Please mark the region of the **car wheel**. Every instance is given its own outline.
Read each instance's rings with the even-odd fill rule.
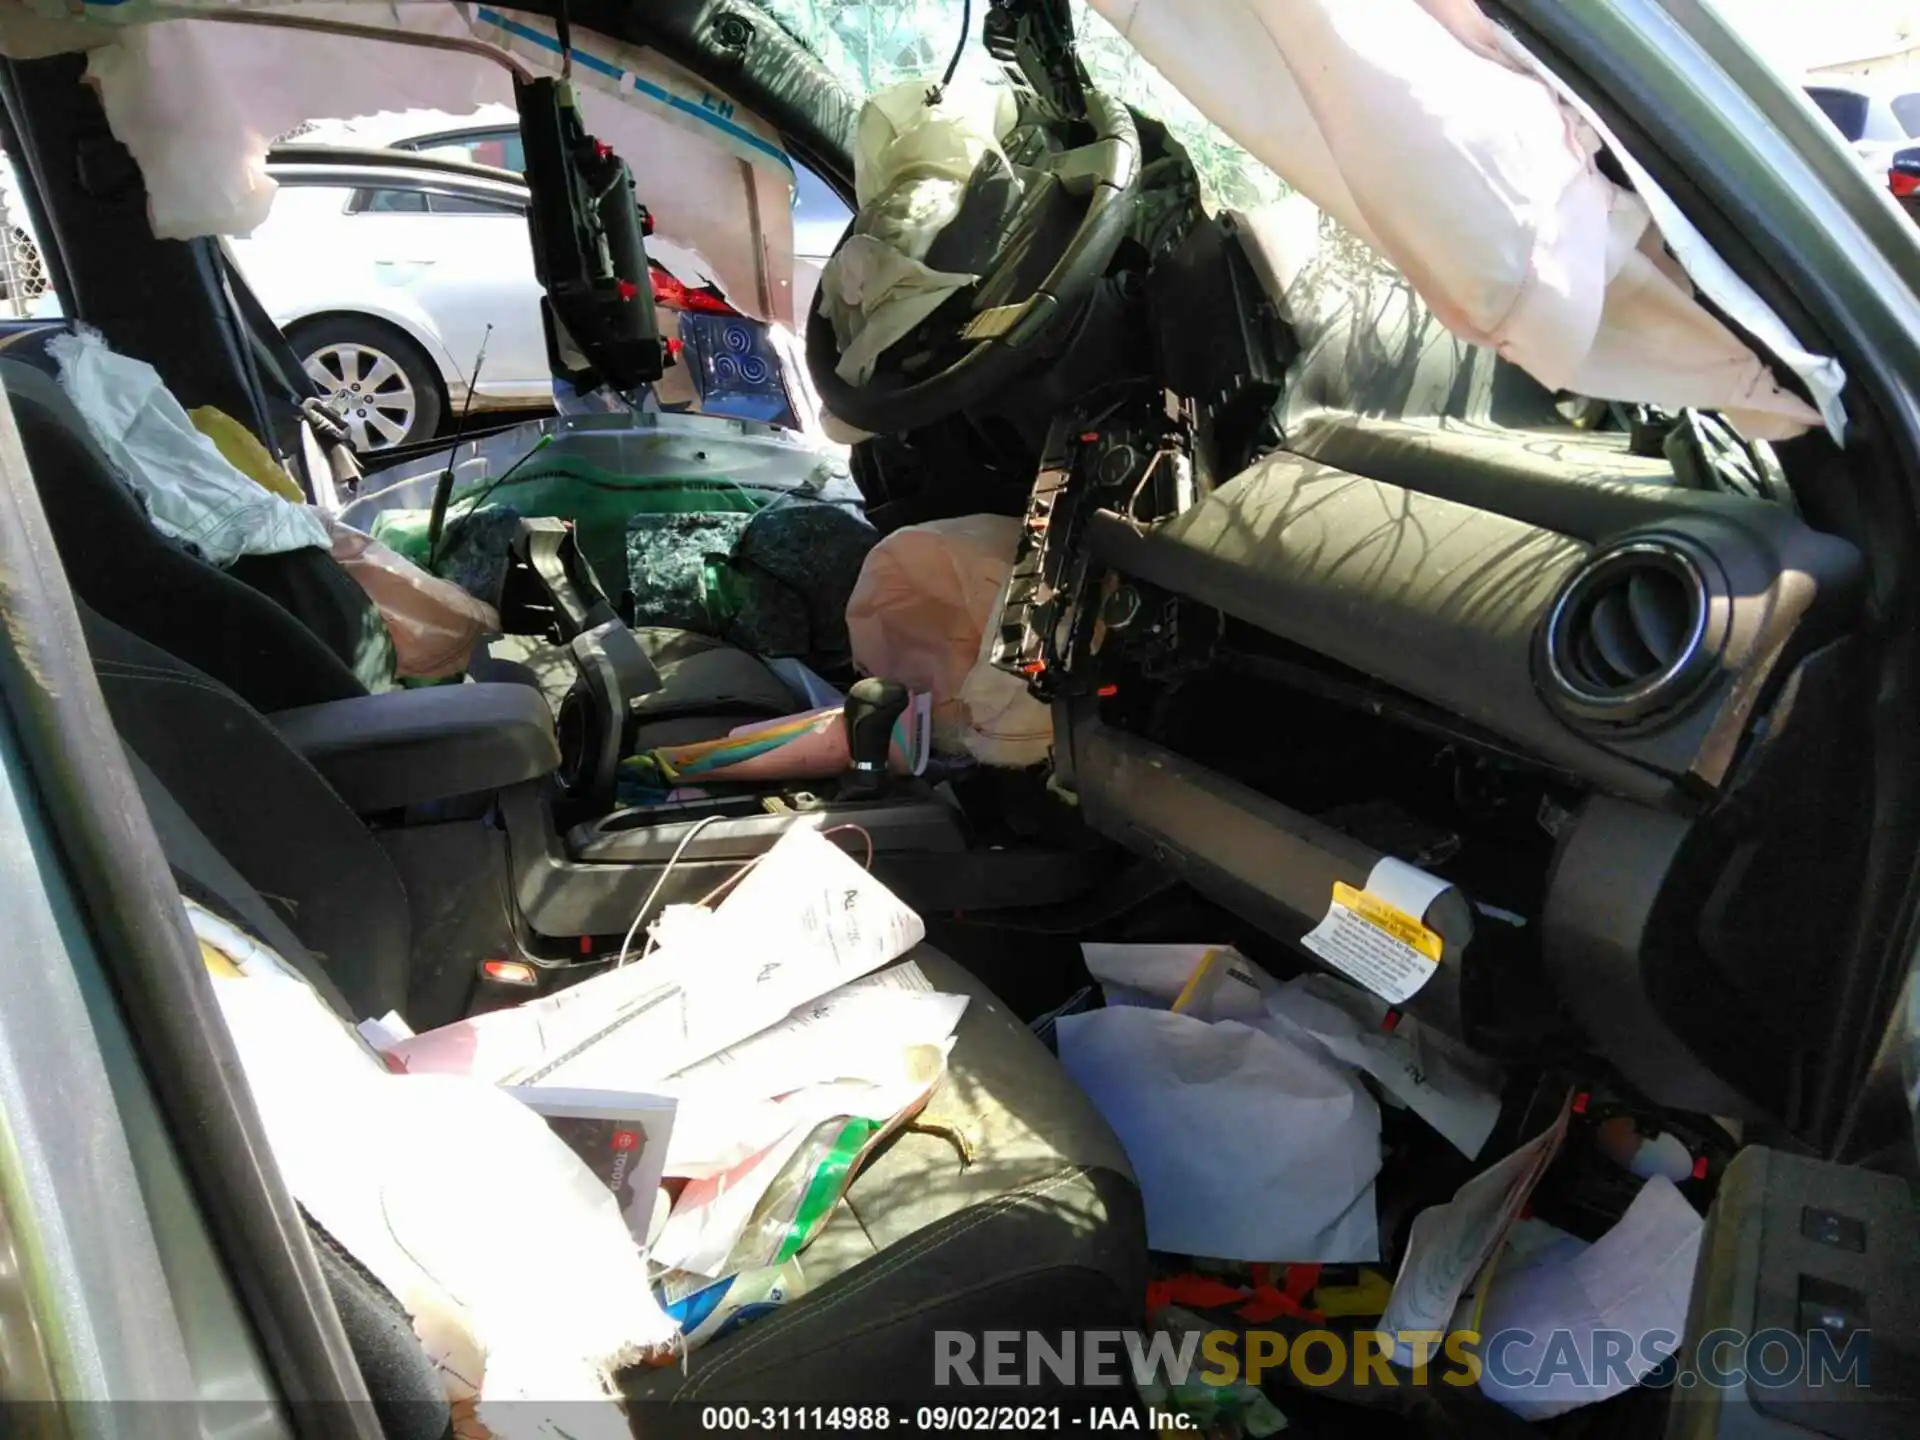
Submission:
[[[322,388],[326,401],[345,419],[357,450],[366,453],[432,437],[438,429],[443,409],[439,379],[430,361],[415,343],[396,330],[377,321],[338,316],[295,329],[289,338],[310,377]]]

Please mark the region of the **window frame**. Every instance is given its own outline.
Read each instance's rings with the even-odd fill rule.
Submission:
[[[342,211],[348,215],[438,216],[448,218],[491,218],[524,219],[526,200],[448,183],[383,182],[352,186]],[[419,196],[421,208],[392,210],[373,208],[373,196],[389,191]],[[436,197],[471,202],[472,209],[438,209],[434,203]]]

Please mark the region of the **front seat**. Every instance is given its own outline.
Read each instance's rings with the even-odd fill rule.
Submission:
[[[689,1402],[670,1414],[688,1425],[708,1404],[950,1402],[955,1392],[934,1389],[938,1333],[1014,1330],[1057,1334],[1136,1327],[1145,1300],[1146,1248],[1142,1203],[1123,1152],[1104,1121],[1020,1020],[954,961],[923,944],[911,954],[937,988],[971,995],[946,1075],[921,1117],[861,1172],[818,1239],[800,1257],[809,1293],[693,1354],[687,1367],[631,1374],[630,1400]],[[89,650],[116,727],[133,758],[158,833],[184,892],[256,931],[356,1021],[404,1001],[410,957],[406,897],[379,844],[321,778],[254,709],[211,678],[83,608]],[[1045,1388],[1022,1397],[1036,1403],[1073,1403],[1085,1394],[1048,1374]],[[368,1377],[423,1374],[383,1353],[359,1355]],[[392,1298],[343,1294],[342,1308],[377,1314]],[[390,1393],[384,1400],[419,1407],[435,1397]],[[337,1267],[328,1274],[347,1286],[366,1283]],[[525,1217],[528,1243],[538,1242],[538,1218]]]
[[[99,447],[73,403],[46,368],[53,364],[38,345],[10,346],[0,374],[69,584],[88,608],[211,673],[265,712],[359,696],[390,677],[392,650],[377,611],[333,557],[316,549],[273,556],[244,557],[231,571],[212,565],[154,528],[140,502]]]
[[[227,571],[208,563],[155,529],[57,381],[44,341],[65,329],[54,325],[5,346],[0,373],[64,568],[79,599],[97,614],[209,674],[266,714],[366,695],[391,653],[378,612],[350,576],[329,555],[316,550],[243,558]],[[660,674],[661,688],[636,703],[636,749],[717,738],[747,719],[776,717],[807,708],[759,659],[714,640],[680,631],[643,630],[638,635]],[[556,708],[576,674],[565,650],[516,637],[499,637],[475,660],[474,678],[514,679],[541,689]]]

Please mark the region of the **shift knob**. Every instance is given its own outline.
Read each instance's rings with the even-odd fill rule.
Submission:
[[[887,767],[893,728],[910,703],[910,694],[903,685],[870,677],[851,686],[843,709],[854,770],[863,774],[883,775]]]

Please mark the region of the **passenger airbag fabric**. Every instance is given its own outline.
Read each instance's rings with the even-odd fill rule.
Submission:
[[[1678,217],[1678,208],[1616,184],[1595,163],[1603,140],[1583,115],[1537,74],[1528,57],[1469,0],[1225,0],[1201,8],[1169,0],[1091,0],[1095,7],[1204,112],[1334,221],[1393,263],[1451,332],[1521,365],[1548,387],[1615,400],[1724,410],[1751,436],[1780,439],[1821,421],[1822,413],[1776,383],[1767,364],[1692,297],[1697,282],[1731,313],[1746,313],[1823,400],[1845,382],[1836,363],[1807,355],[1751,291],[1737,282],[1695,231],[1663,237],[1654,216]],[[1678,261],[1662,244],[1677,241]]]

